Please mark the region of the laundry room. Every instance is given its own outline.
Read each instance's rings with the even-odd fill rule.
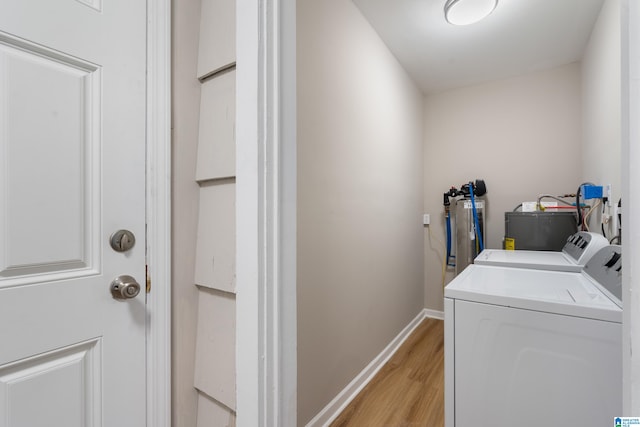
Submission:
[[[640,0],[0,0],[0,427],[416,427],[640,426],[640,157]]]
[[[617,214],[616,203],[621,197],[621,29],[619,0],[529,1],[498,0],[496,9],[483,21],[467,26],[452,25],[444,18],[443,1],[330,0],[297,2],[297,183],[298,425],[322,425],[356,393],[396,341],[423,317],[444,318],[443,287],[455,277],[455,268],[446,265],[446,218],[442,193],[480,179],[485,182],[483,243],[487,249],[502,249],[506,215],[524,202],[536,201],[541,194],[561,195],[575,194],[581,183],[590,182],[610,189],[609,205],[591,219],[598,231],[603,218]],[[608,240],[616,235],[616,228],[608,222],[604,228]]]

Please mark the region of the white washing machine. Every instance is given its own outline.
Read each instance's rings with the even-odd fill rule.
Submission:
[[[445,288],[445,427],[478,427],[605,426],[622,413],[622,352],[621,251],[619,246],[607,246],[596,253],[580,273],[470,265]]]
[[[557,271],[563,271],[580,272],[583,267],[596,252],[609,244],[606,238],[600,234],[589,232],[578,232],[568,238],[566,243],[561,252],[547,251],[486,249],[474,259],[474,264],[524,268],[528,268]]]

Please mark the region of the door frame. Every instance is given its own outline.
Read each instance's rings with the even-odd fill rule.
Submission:
[[[171,115],[171,0],[147,0],[147,47],[146,118],[146,231],[147,277],[151,279],[151,292],[146,294],[147,327],[146,332],[146,426],[151,427],[170,427],[171,423]]]
[[[623,416],[637,416],[640,405],[640,310],[640,283],[637,278],[640,264],[640,230],[637,221],[630,221],[631,218],[638,218],[640,211],[640,199],[639,195],[640,173],[636,165],[640,162],[640,126],[638,122],[640,114],[640,6],[635,1],[623,0],[621,4],[622,34],[622,109],[622,124],[621,175],[623,200],[622,211],[624,223],[622,245],[624,257],[623,282]]]
[[[238,0],[236,4],[236,53],[237,57],[236,130],[236,347],[237,426],[241,427],[297,425],[296,226],[296,0]]]

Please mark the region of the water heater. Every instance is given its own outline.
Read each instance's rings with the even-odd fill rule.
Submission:
[[[480,233],[476,231],[476,222],[474,218],[472,201],[468,198],[464,198],[456,201],[455,219],[455,235],[456,247],[455,258],[456,274],[462,272],[475,258],[481,251],[482,245],[477,236],[482,236],[483,241],[486,241],[485,233],[484,216],[485,203],[483,200],[475,199],[475,207],[477,215],[477,221]]]

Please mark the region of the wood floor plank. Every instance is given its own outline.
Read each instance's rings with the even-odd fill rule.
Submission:
[[[444,427],[444,329],[443,321],[434,319],[425,319],[413,332],[370,382],[333,422],[330,427],[415,427],[419,426],[434,427]]]

